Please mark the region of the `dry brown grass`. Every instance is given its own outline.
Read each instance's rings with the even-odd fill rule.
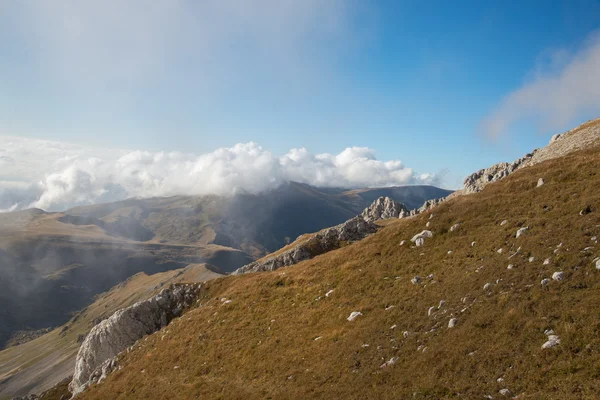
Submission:
[[[428,399],[501,397],[497,391],[506,387],[521,399],[597,399],[600,392],[600,276],[591,263],[600,253],[600,246],[592,244],[590,237],[600,235],[600,149],[592,149],[524,169],[474,195],[454,198],[433,210],[435,215],[430,221],[434,237],[426,240],[424,247],[399,246],[399,242],[423,230],[430,214],[392,222],[378,233],[362,241],[294,266],[273,272],[226,277],[212,281],[204,288],[200,305],[163,330],[140,341],[134,351],[120,359],[123,369],[83,394],[83,399],[189,399],[202,398],[245,399],[332,398],[364,399],[401,398]],[[562,341],[557,348],[541,350],[547,328],[554,329]],[[539,282],[557,270],[565,271],[565,280],[542,287]],[[434,274],[434,280],[412,286],[410,278]],[[429,318],[426,311],[444,299],[447,304]],[[361,311],[364,315],[352,323],[345,320],[352,311]],[[396,365],[381,369],[382,362],[398,356]],[[515,240],[517,228],[528,225],[529,232]],[[459,320],[455,329],[446,328],[452,313]],[[590,204],[593,212],[580,216],[579,211]],[[459,221],[463,225],[453,233],[448,228]],[[535,188],[540,176],[547,182],[541,188]],[[482,289],[487,282],[493,283],[488,293]],[[521,254],[507,259],[520,246]],[[551,265],[542,265],[545,258],[551,258]],[[557,256],[554,251],[559,243],[563,243]],[[233,301],[223,306],[222,297]],[[330,298],[323,296],[333,288]]]

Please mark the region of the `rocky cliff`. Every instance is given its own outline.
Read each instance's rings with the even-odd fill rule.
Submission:
[[[360,240],[377,231],[377,225],[370,221],[366,221],[362,216],[358,216],[341,224],[321,231],[288,250],[271,257],[251,263],[237,270],[232,274],[240,274],[252,272],[269,271],[273,271],[282,267],[290,266],[324,253],[338,248],[344,243],[352,242]]]
[[[102,381],[107,375],[118,367],[116,356],[144,336],[152,333],[167,325],[172,319],[180,315],[185,307],[190,306],[195,299],[198,291],[202,284],[190,284],[173,286],[163,290],[157,295],[151,298],[115,312],[112,316],[101,322],[92,329],[83,342],[78,353],[73,378],[69,387],[74,396],[91,384]]]

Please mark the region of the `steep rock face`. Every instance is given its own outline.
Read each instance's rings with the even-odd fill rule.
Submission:
[[[361,214],[364,219],[373,222],[379,220],[393,218],[402,218],[409,215],[409,211],[401,202],[397,202],[390,198],[381,196],[368,207]]]
[[[338,248],[345,242],[352,242],[360,240],[376,232],[378,227],[372,221],[367,221],[360,215],[341,224],[321,231],[302,243],[289,250],[269,258],[251,263],[237,270],[232,274],[240,274],[252,272],[269,271],[273,271],[282,267],[294,265],[304,260],[310,259],[318,255]]]
[[[157,295],[147,300],[115,312],[112,316],[96,325],[87,336],[81,346],[77,356],[73,378],[69,387],[74,396],[83,391],[86,387],[103,379],[109,373],[116,368],[116,356],[144,336],[152,333],[167,325],[172,319],[180,315],[184,308],[192,304],[202,284],[191,284],[174,286],[163,290]]]

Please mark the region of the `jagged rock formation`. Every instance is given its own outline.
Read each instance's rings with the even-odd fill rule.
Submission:
[[[530,153],[519,159],[511,163],[503,162],[494,165],[490,167],[478,171],[472,174],[465,179],[463,192],[466,194],[478,192],[482,190],[486,185],[504,178],[518,169],[530,162],[537,151],[537,149]]]
[[[180,315],[185,307],[190,306],[197,296],[198,291],[202,284],[192,284],[188,285],[179,285],[163,290],[157,295],[147,300],[117,311],[109,318],[101,322],[92,329],[81,346],[77,356],[74,374],[69,388],[74,395],[81,392],[92,383],[96,383],[102,380],[117,367],[116,356],[144,336],[152,333],[167,325],[172,319]]]
[[[409,215],[409,210],[401,202],[397,202],[390,198],[381,196],[371,204],[373,205],[366,208],[361,215],[365,220],[372,222],[383,219],[398,218],[402,218]]]
[[[324,253],[338,248],[345,242],[352,242],[360,240],[377,231],[378,227],[372,221],[366,221],[362,216],[358,216],[339,225],[320,231],[305,241],[297,245],[291,249],[271,257],[251,263],[236,270],[233,274],[240,274],[252,272],[269,271],[273,271],[282,267],[290,266]]]
[[[450,198],[450,196],[442,198],[429,200],[427,200],[420,208],[412,210],[408,213],[412,216],[420,214],[429,210],[433,208]]]

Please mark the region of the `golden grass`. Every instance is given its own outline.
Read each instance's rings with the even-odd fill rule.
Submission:
[[[600,392],[600,276],[591,263],[600,253],[600,247],[590,242],[592,236],[600,236],[600,149],[595,148],[524,169],[474,195],[457,197],[432,210],[435,216],[429,221],[430,213],[390,223],[378,233],[362,241],[279,271],[221,278],[208,283],[201,294],[201,304],[163,330],[140,341],[135,350],[120,359],[123,369],[83,394],[82,399],[284,399],[288,398],[365,399],[428,399],[501,397],[497,391],[507,388],[521,399],[597,399]],[[435,235],[419,248],[398,244],[424,229],[428,220]],[[560,346],[541,351],[549,327],[561,337]],[[558,270],[565,272],[565,280],[542,287],[539,282]],[[417,274],[424,278],[433,273],[435,278],[413,286],[409,280]],[[447,303],[430,317],[427,310],[442,300]],[[352,323],[345,320],[353,310],[364,314]],[[399,360],[388,369],[379,366],[394,356]],[[514,232],[524,225],[530,229],[517,240]],[[456,328],[446,328],[451,315],[459,318]],[[582,216],[578,212],[590,204],[592,212]],[[448,231],[456,222],[462,223],[458,231]],[[547,183],[536,189],[540,176]],[[485,283],[493,283],[489,291],[482,290]],[[224,306],[221,297],[233,300]],[[520,247],[520,254],[508,259]],[[542,265],[550,257],[551,265]]]

